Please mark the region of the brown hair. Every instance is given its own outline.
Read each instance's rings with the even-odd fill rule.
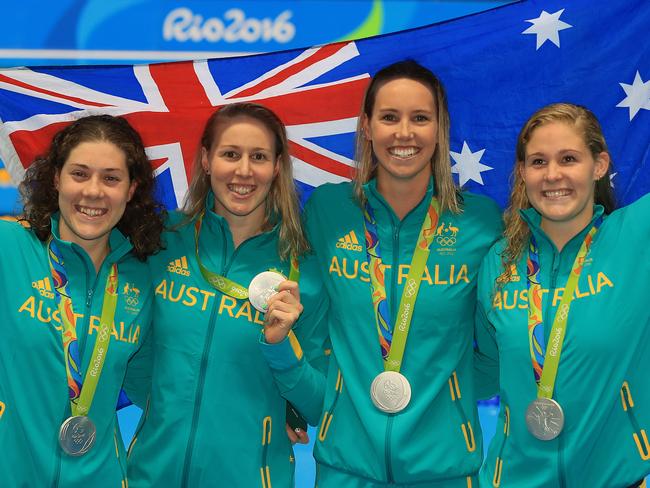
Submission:
[[[366,202],[362,186],[377,175],[377,161],[373,151],[372,144],[362,133],[363,115],[370,119],[372,114],[379,89],[388,82],[398,79],[410,79],[421,83],[427,87],[432,93],[437,112],[438,134],[438,143],[431,160],[431,165],[434,178],[436,193],[442,211],[449,210],[458,214],[461,210],[461,199],[459,191],[452,178],[450,159],[450,145],[449,140],[450,120],[444,87],[437,77],[429,70],[413,60],[404,60],[390,65],[378,71],[373,77],[365,92],[356,133],[356,155],[357,169],[354,180],[354,190],[357,200],[361,203]]]
[[[501,256],[504,269],[498,281],[502,283],[508,282],[512,271],[511,267],[519,260],[529,239],[530,231],[520,214],[520,210],[531,207],[526,191],[525,184],[521,172],[526,156],[526,148],[535,130],[544,125],[556,122],[562,122],[576,129],[582,137],[592,156],[595,160],[601,152],[609,153],[602,129],[595,115],[585,107],[568,103],[556,103],[544,107],[533,114],[524,125],[519,134],[516,147],[516,159],[511,178],[513,182],[509,204],[504,214],[506,246]],[[610,176],[612,165],[610,156],[610,162],[607,172],[595,184],[594,200],[596,204],[602,205],[606,214],[610,213],[616,208],[615,198],[610,183]]]
[[[227,105],[214,112],[206,123],[195,158],[192,177],[186,199],[183,206],[184,213],[191,219],[195,217],[205,209],[205,199],[211,188],[210,178],[202,168],[202,149],[209,153],[214,146],[221,127],[237,118],[244,117],[253,119],[261,123],[275,136],[275,154],[279,170],[273,181],[266,202],[263,230],[268,230],[281,218],[278,243],[278,253],[281,259],[287,259],[291,254],[300,256],[310,249],[301,225],[297,192],[293,178],[292,165],[289,153],[288,142],[284,125],[277,115],[269,109],[261,105],[244,102]]]
[[[59,210],[58,192],[55,186],[55,176],[60,173],[72,150],[82,143],[103,141],[112,143],[124,153],[130,181],[138,184],[135,191],[116,227],[132,241],[134,255],[141,260],[161,249],[161,236],[165,211],[154,199],[154,179],[151,165],[146,155],[140,136],[124,118],[107,115],[92,115],[77,120],[60,131],[54,136],[47,154],[37,158],[27,170],[24,179],[18,186],[24,206],[24,216],[21,220],[27,221],[41,242],[47,240],[51,234],[51,224],[50,217]]]

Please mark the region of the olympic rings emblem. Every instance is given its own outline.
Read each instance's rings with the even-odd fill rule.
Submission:
[[[567,304],[563,304],[560,308],[558,312],[559,315],[558,315],[561,320],[566,320],[568,316],[569,308]]]
[[[415,280],[410,279],[406,284],[405,295],[405,296],[409,298],[413,296],[415,292],[416,286]]]
[[[436,238],[436,242],[441,245],[444,246],[451,246],[455,245],[456,241],[456,239],[457,238],[453,237],[440,236]]]
[[[100,329],[98,337],[100,341],[105,341],[107,338],[109,332],[108,330],[108,326],[104,325]]]
[[[224,279],[220,277],[213,278],[215,283],[218,288],[224,288],[226,285],[226,283]]]
[[[128,306],[137,306],[139,301],[137,297],[133,296],[126,296],[125,300]]]

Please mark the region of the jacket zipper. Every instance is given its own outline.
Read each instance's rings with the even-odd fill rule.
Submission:
[[[99,273],[97,273],[93,287],[89,288],[86,293],[84,316],[84,326],[81,330],[86,331],[90,320],[91,307],[94,290],[97,284]],[[52,487],[58,487],[59,485],[61,468],[61,450],[59,446],[57,446],[56,453],[56,464]],[[73,248],[74,251],[86,266],[86,283],[90,283],[90,274],[88,271],[88,267],[83,255]],[[62,417],[63,418],[62,423],[66,420],[68,405],[66,404]],[[87,333],[85,333],[83,337],[83,349],[85,353],[85,346],[87,339]],[[77,337],[80,347],[81,343],[79,336]],[[103,266],[99,268],[101,270]]]
[[[419,203],[405,215],[402,220],[397,220],[394,212],[391,207],[380,198],[379,200],[386,209],[390,218],[393,232],[392,274],[390,296],[390,309],[391,317],[396,318],[398,303],[396,306],[397,294],[397,283],[399,272],[399,242],[402,223],[421,205]],[[391,442],[392,440],[392,431],[394,420],[394,415],[392,414],[387,418],[385,444],[385,453],[386,475],[388,483],[393,483],[392,456]],[[393,330],[394,328],[394,319],[393,321]]]
[[[216,318],[216,312],[218,301],[215,297],[208,325],[208,329],[203,350],[197,387],[195,395],[194,408],[191,427],[187,445],[181,481],[181,487],[191,486],[188,484],[198,421],[200,415],[202,395],[205,382],[205,377],[209,355],[214,334]],[[226,262],[226,253],[222,258],[222,274],[225,278],[240,249],[249,241],[258,236],[253,236],[240,244],[237,248],[235,248],[230,259]],[[223,249],[227,249],[227,243],[224,231],[221,232]]]
[[[544,315],[545,334],[546,344],[548,348],[548,341],[550,337],[546,339],[546,332],[550,332],[551,328],[553,324],[554,314],[552,314],[553,304],[557,283],[557,279],[559,272],[559,265],[561,261],[560,253],[556,249],[553,243],[551,243],[552,255],[551,272],[548,295],[548,298]],[[557,455],[558,463],[558,479],[561,488],[565,487],[564,464],[564,455],[563,457],[564,441],[563,436],[560,436],[558,440],[558,451]]]

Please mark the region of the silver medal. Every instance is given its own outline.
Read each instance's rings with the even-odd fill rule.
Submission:
[[[402,411],[409,404],[411,397],[411,388],[409,383],[405,376],[398,372],[394,371],[384,371],[375,377],[371,385],[370,394],[373,404],[380,410],[386,413],[396,413]]]
[[[255,309],[265,314],[268,309],[268,299],[277,293],[277,286],[288,278],[279,273],[272,271],[265,271],[255,276],[250,283],[248,290],[249,296],[249,300]]]
[[[562,408],[555,400],[547,398],[535,398],[529,405],[526,411],[526,424],[529,431],[532,435],[538,439],[546,441],[556,438],[562,431],[564,424],[564,414]]]
[[[81,456],[87,453],[94,445],[96,436],[96,428],[93,422],[86,416],[72,416],[65,420],[60,428],[59,435],[59,443],[63,451],[70,456]]]

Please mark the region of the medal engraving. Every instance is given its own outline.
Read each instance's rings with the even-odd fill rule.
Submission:
[[[277,293],[277,286],[288,278],[279,273],[271,271],[267,271],[257,274],[251,281],[248,289],[249,299],[254,308],[265,314],[268,309],[268,299]]]
[[[387,413],[396,413],[402,411],[409,404],[411,397],[411,388],[409,383],[405,376],[398,372],[392,371],[384,371],[375,377],[372,383],[370,391],[372,401],[375,406],[380,410]]]
[[[529,405],[526,411],[526,424],[529,431],[532,435],[538,439],[546,441],[556,438],[561,432],[564,425],[564,415],[561,407],[555,400],[547,398],[535,398]]]
[[[67,454],[74,457],[86,454],[94,446],[96,435],[96,428],[93,422],[86,416],[73,416],[65,420],[61,426],[59,433],[59,443],[63,451]]]

